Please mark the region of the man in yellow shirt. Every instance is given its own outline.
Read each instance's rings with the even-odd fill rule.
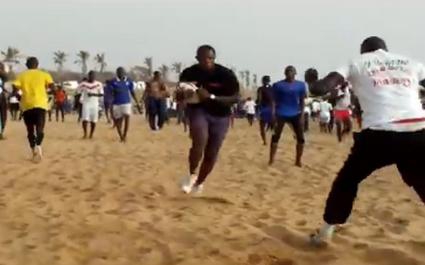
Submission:
[[[18,75],[13,85],[22,91],[21,106],[24,120],[27,130],[29,143],[33,153],[33,157],[34,161],[39,161],[42,157],[42,150],[41,146],[44,136],[44,130],[46,114],[46,110],[48,109],[48,100],[47,89],[49,88],[53,89],[54,86],[52,76],[48,73],[38,69],[39,64],[38,59],[34,57],[29,57],[26,64],[28,70]]]

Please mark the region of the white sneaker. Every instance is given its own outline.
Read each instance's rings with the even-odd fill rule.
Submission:
[[[202,194],[203,192],[204,186],[202,183],[201,185],[195,186],[193,188],[193,192],[198,195]]]
[[[316,246],[320,246],[325,245],[331,240],[335,230],[335,226],[333,225],[331,225],[325,224],[322,228],[315,233],[316,234],[311,235],[310,240],[311,244],[312,244]]]
[[[197,180],[197,175],[191,175],[191,176],[186,178],[183,182],[181,187],[182,191],[186,193],[187,194],[191,193]]]
[[[35,162],[39,162],[41,161],[43,156],[42,151],[42,147],[40,146],[36,146],[33,150],[33,159]]]

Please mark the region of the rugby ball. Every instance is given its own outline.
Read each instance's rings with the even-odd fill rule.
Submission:
[[[181,82],[180,84],[179,82],[178,88],[183,91],[185,102],[188,104],[196,104],[200,103],[200,99],[197,93],[196,93],[199,88],[194,84],[189,82]]]

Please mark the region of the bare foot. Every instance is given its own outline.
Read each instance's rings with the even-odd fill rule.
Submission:
[[[302,168],[302,162],[300,161],[296,161],[295,166]]]

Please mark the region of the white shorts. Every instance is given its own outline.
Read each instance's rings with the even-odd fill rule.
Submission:
[[[82,109],[82,120],[84,121],[97,123],[99,116],[99,107],[97,106],[92,106],[87,104],[83,104]]]
[[[320,113],[320,123],[322,124],[326,124],[330,123],[331,118],[330,113],[326,112],[328,113]]]
[[[132,106],[130,102],[129,104],[113,105],[113,115],[115,119],[119,119],[123,117],[124,116],[130,116],[132,112]]]

